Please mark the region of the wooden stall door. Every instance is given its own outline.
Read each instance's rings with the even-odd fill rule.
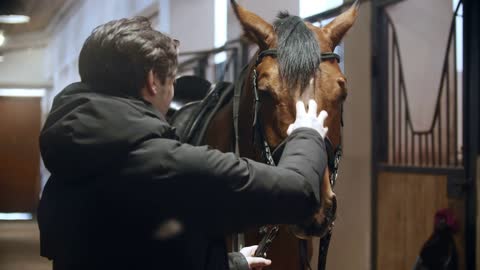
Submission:
[[[433,232],[434,216],[436,211],[443,208],[449,208],[453,210],[459,221],[460,229],[455,238],[460,261],[460,269],[464,269],[464,248],[465,244],[464,219],[465,207],[463,199],[448,199],[447,194],[447,176],[409,173],[387,172],[382,172],[378,174],[377,195],[377,229],[377,269],[401,270],[412,269],[423,245]]]
[[[455,236],[459,259],[459,269],[466,269],[466,236],[466,180],[465,160],[468,146],[464,140],[464,108],[462,50],[462,1],[442,0],[376,0],[374,4],[373,33],[376,51],[373,102],[374,106],[373,149],[374,178],[373,197],[374,226],[373,257],[374,269],[404,270],[413,268],[422,247],[434,231],[434,214],[442,208],[451,208],[458,219],[460,230]]]
[[[40,159],[38,141],[41,123],[41,109],[40,98],[12,97],[0,97],[0,212],[34,212],[36,208],[39,195],[40,178],[39,173]]]

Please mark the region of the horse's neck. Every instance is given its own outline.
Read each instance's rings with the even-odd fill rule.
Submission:
[[[251,80],[250,76],[248,76],[243,88],[239,103],[238,125],[239,143],[239,150],[241,156],[257,160],[260,158],[258,148],[257,150],[253,140],[254,132],[253,126],[254,116],[254,98],[252,90]]]
[[[205,143],[210,146],[223,152],[234,152],[233,141],[234,134],[233,127],[233,105],[231,101],[222,108],[218,111],[211,121],[207,130],[205,139]]]
[[[241,78],[244,82],[241,91],[241,95],[239,100],[238,117],[238,126],[239,146],[240,156],[258,160],[259,158],[258,151],[253,143],[253,130],[252,126],[253,120],[253,96],[251,78],[253,63],[253,61],[248,68],[247,73],[245,78]],[[216,149],[226,152],[235,152],[235,140],[233,99],[216,114],[208,126],[205,143]]]

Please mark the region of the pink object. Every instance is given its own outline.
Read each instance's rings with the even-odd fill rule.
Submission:
[[[449,208],[445,208],[437,211],[435,215],[435,220],[434,224],[436,228],[441,222],[442,222],[446,223],[448,228],[450,228],[450,229],[453,233],[458,232],[459,228],[459,225],[458,220],[455,216],[454,212],[450,209]]]

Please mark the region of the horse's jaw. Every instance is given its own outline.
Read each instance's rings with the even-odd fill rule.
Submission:
[[[320,190],[321,202],[319,210],[308,221],[303,224],[295,225],[291,227],[293,234],[298,238],[303,239],[307,239],[311,237],[321,237],[325,236],[328,232],[332,230],[336,216],[337,203],[336,196],[333,191],[330,184],[330,173],[328,168],[326,168],[322,180]]]

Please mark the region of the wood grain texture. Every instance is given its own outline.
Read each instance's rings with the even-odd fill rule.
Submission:
[[[40,186],[39,179],[39,170],[40,156],[39,151],[38,138],[40,131],[40,120],[41,110],[39,98],[16,98],[0,97],[0,208],[0,212],[33,212],[36,208]]]
[[[377,269],[403,270],[412,268],[424,242],[429,238],[433,231],[434,215],[437,210],[448,207],[453,209],[459,220],[461,230],[455,237],[460,260],[460,269],[464,269],[464,218],[464,200],[452,200],[447,198],[447,177],[442,175],[433,175],[398,173],[382,172],[378,174],[377,221]]]

